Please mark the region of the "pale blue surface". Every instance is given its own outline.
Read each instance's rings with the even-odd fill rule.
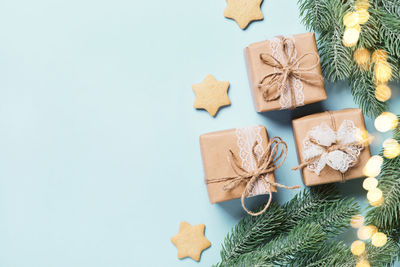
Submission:
[[[292,114],[288,111],[257,114],[253,108],[242,51],[247,44],[281,34],[301,33],[306,31],[300,21],[295,0],[267,0],[261,6],[266,20],[252,24],[243,32],[234,22],[223,17],[225,0],[186,1],[82,0],[13,0],[0,3],[0,201],[0,267],[54,267],[207,266],[218,261],[221,240],[243,214],[238,200],[210,206],[203,178],[203,172],[198,141],[199,134],[211,131],[257,124],[265,124],[271,136],[279,135],[288,142],[290,153],[285,165],[276,172],[278,181],[287,185],[302,184],[299,173],[288,170],[297,163],[290,121],[291,117],[326,109],[337,109],[355,106],[346,84],[327,84],[328,100],[320,104],[303,107]],[[214,119],[204,111],[197,111],[192,108],[194,96],[190,85],[200,82],[210,72],[218,79],[230,81],[231,107],[223,108]],[[176,259],[176,249],[168,239],[177,232],[182,219],[192,224],[206,223],[206,236],[213,246],[204,252],[200,263]],[[361,188],[361,179],[339,186],[350,195],[358,197],[365,203],[365,193]],[[296,192],[283,190],[273,196],[281,202],[289,200]],[[376,138],[374,143],[379,145],[383,138]],[[369,121],[369,130],[374,133]]]

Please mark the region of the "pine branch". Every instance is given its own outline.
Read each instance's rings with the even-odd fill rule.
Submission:
[[[350,80],[351,92],[353,96],[355,101],[361,108],[366,115],[373,117],[377,116],[386,110],[387,110],[387,104],[383,102],[378,101],[375,96],[375,87],[373,83],[373,78],[372,65],[369,70],[365,71],[355,67],[351,76]]]
[[[286,212],[275,203],[271,203],[271,204],[267,211],[261,215],[256,217],[250,216],[246,216],[242,219],[239,222],[225,239],[220,253],[222,261],[229,261],[243,254],[251,251],[263,244],[274,235],[278,232],[281,227],[285,227],[283,223]]]
[[[389,239],[388,240],[384,247],[376,247],[368,243],[366,247],[366,251],[367,259],[370,262],[371,266],[391,266],[396,260],[399,256],[400,254],[400,250],[398,246],[393,240]]]
[[[299,0],[298,3],[299,4],[300,16],[303,17],[302,21],[309,30],[319,31],[317,32],[325,31],[329,29],[331,24],[327,16],[324,16],[328,10],[326,5],[329,0]]]
[[[377,12],[377,16],[379,23],[379,36],[381,41],[385,44],[385,48],[389,53],[395,55],[398,59],[400,56],[400,18],[395,14],[387,12],[385,9],[378,7]]]
[[[382,172],[381,177],[379,181],[379,188],[382,190],[384,198],[384,202],[380,207],[370,208],[367,214],[367,221],[372,224],[376,225],[380,229],[385,229],[386,231],[390,231],[394,228],[400,226],[400,177],[399,168],[394,169],[392,168],[385,168]]]
[[[316,212],[305,220],[310,223],[313,222],[319,224],[327,235],[330,237],[334,237],[341,233],[345,230],[349,228],[349,223],[352,217],[360,212],[360,208],[357,202],[354,201],[354,199],[339,199],[341,200],[334,201],[329,205],[322,205]]]
[[[284,266],[290,264],[303,254],[314,251],[314,252],[318,251],[322,242],[326,240],[326,236],[321,227],[316,224],[301,224],[293,229],[286,235],[283,234],[265,245],[252,252],[244,254],[234,262],[227,262],[225,266],[268,266],[275,265]]]
[[[311,216],[315,212],[319,210],[321,206],[322,206],[337,200],[340,199],[338,192],[333,184],[327,184],[329,185],[317,186],[313,187],[308,190],[304,190],[296,195],[288,202],[284,204],[282,208],[286,211],[287,215],[287,219],[286,224],[291,226],[287,228],[292,228],[300,222]]]

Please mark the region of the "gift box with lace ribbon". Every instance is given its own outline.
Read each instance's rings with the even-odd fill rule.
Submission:
[[[268,40],[251,44],[245,49],[245,55],[250,85],[251,86],[254,103],[257,111],[262,112],[281,109],[293,109],[296,107],[324,100],[327,98],[321,73],[320,60],[317,49],[314,33],[305,33],[289,36],[278,36]]]
[[[214,203],[239,198],[241,198],[242,206],[245,211],[251,215],[255,216],[264,212],[268,207],[271,202],[272,196],[272,192],[276,192],[277,187],[289,189],[299,188],[296,186],[289,187],[275,182],[274,170],[280,167],[286,159],[287,153],[287,145],[280,137],[274,137],[270,139],[264,126],[253,126],[251,127],[239,128],[209,133],[200,136],[200,143],[205,175],[205,182],[207,186],[210,202]],[[247,197],[263,194],[269,195],[267,204],[260,211],[254,212],[247,209],[244,200]]]
[[[305,185],[310,186],[335,182],[343,182],[347,180],[363,177],[363,168],[370,157],[370,153],[365,126],[364,118],[361,110],[353,108],[336,111],[329,111],[315,114],[296,119],[292,122],[297,151],[300,164],[292,169],[301,169],[303,180]]]

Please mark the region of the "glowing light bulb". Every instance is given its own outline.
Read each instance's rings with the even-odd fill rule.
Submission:
[[[370,52],[365,48],[359,48],[354,52],[353,57],[356,63],[363,69],[367,69],[370,63]]]
[[[374,63],[383,62],[381,61],[385,62],[388,58],[388,55],[386,51],[382,49],[377,49],[379,50],[375,50],[372,54],[372,60]]]
[[[391,138],[386,140],[383,143],[383,149],[384,147],[383,155],[387,158],[392,159],[400,155],[400,145],[397,141],[397,140]]]
[[[368,191],[367,195],[367,199],[371,202],[375,202],[381,199],[383,195],[382,191],[378,188],[375,188],[373,189],[369,191]]]
[[[378,116],[375,120],[374,124],[376,129],[380,132],[387,132],[387,131],[395,129],[398,125],[398,119],[396,115],[392,113],[388,112],[384,112]]]
[[[374,177],[370,177],[366,178],[363,182],[363,188],[368,191],[369,191],[377,187],[378,185],[378,180]]]
[[[367,0],[357,0],[356,2],[355,0],[354,6],[356,10],[358,10],[363,9],[368,10],[368,9],[370,5],[369,1]]]
[[[356,45],[359,39],[360,34],[360,30],[359,30],[355,28],[346,28],[346,29],[343,36],[342,42],[344,46],[349,47]]]
[[[370,15],[368,11],[366,10],[368,9],[359,9],[357,10],[356,11],[356,12],[358,16],[358,22],[359,24],[363,24],[367,22],[369,19]]]
[[[375,177],[379,175],[381,171],[381,166],[383,162],[383,158],[381,156],[377,155],[373,156],[367,161],[367,162],[363,169],[363,172],[365,176],[370,177]]]
[[[390,99],[391,95],[392,95],[390,87],[386,84],[378,84],[375,89],[375,96],[378,101],[384,102]]]
[[[372,237],[378,230],[376,226],[372,225],[367,225],[369,226],[364,226],[358,229],[357,234],[358,238],[362,240],[366,240]]]
[[[351,218],[350,223],[351,227],[355,228],[359,228],[363,225],[364,221],[364,217],[361,215],[355,215]]]
[[[385,234],[381,232],[377,232],[372,236],[371,241],[372,245],[376,247],[380,247],[384,246],[387,242],[387,238],[386,234]]]
[[[348,27],[353,27],[358,24],[359,24],[359,15],[355,12],[348,12],[344,15],[343,20],[343,24]]]
[[[378,207],[382,205],[384,202],[384,198],[382,195],[382,199],[381,197],[378,201],[371,202],[370,200],[369,204],[374,207]]]
[[[384,83],[388,82],[391,79],[392,75],[392,69],[390,65],[385,61],[379,61],[379,62],[375,64],[374,73],[374,77],[378,83]]]
[[[355,267],[370,267],[370,264],[367,260],[363,259],[359,261],[358,261]]]
[[[360,240],[355,240],[351,245],[351,251],[353,255],[358,256],[364,253],[365,251],[365,244],[364,242]]]

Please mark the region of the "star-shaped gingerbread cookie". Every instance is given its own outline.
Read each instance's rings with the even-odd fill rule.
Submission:
[[[198,262],[200,260],[200,256],[203,250],[210,247],[211,243],[208,240],[204,235],[205,226],[204,224],[200,224],[193,226],[188,223],[183,221],[180,225],[179,233],[175,235],[171,238],[171,242],[177,247],[178,251],[178,257],[179,259],[187,257],[190,257]]]
[[[191,85],[196,97],[193,107],[197,109],[204,109],[208,111],[210,115],[215,116],[220,107],[230,105],[230,100],[227,93],[229,86],[229,82],[225,81],[217,81],[213,75],[207,75],[204,80],[200,83]]]
[[[263,19],[263,15],[260,8],[261,4],[263,0],[226,0],[227,4],[224,14],[225,17],[235,20],[242,29],[245,29],[251,21],[259,20]]]

